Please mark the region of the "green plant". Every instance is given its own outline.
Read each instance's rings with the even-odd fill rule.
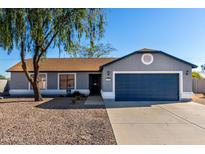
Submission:
[[[81,95],[79,91],[75,91],[73,94],[74,97],[79,96]]]
[[[192,72],[192,77],[195,78],[199,79],[203,77],[197,72]]]
[[[82,100],[81,99],[82,96],[79,91],[76,91],[73,93],[73,97],[74,96],[76,101]]]
[[[72,99],[72,104],[75,104],[76,102],[76,100],[74,99]]]
[[[111,53],[111,52],[116,50],[117,49],[113,48],[111,44],[98,44],[94,45],[94,47],[84,46],[77,46],[74,50],[70,52],[70,55],[73,57],[88,58],[94,58],[105,57]]]

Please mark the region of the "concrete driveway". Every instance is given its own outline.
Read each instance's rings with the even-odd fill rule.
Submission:
[[[181,102],[117,102],[105,101],[105,103],[109,118],[118,144],[181,144],[205,144],[205,105],[203,105],[193,102],[179,103]]]

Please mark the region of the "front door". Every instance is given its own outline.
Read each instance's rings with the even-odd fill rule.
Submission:
[[[89,84],[90,94],[92,95],[96,95],[100,94],[101,84],[101,74],[89,74]]]

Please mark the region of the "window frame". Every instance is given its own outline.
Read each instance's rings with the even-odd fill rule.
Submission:
[[[67,90],[65,89],[60,89],[60,75],[74,75],[74,88],[71,90],[76,90],[76,73],[58,73],[58,82],[57,82],[58,84],[57,88],[58,86],[58,90]]]
[[[154,60],[154,58],[153,54],[149,53],[146,53],[142,55],[141,60],[143,64],[148,65],[152,64]],[[151,60],[148,62],[146,62],[144,58],[146,57],[144,56],[150,56]]]
[[[45,75],[46,81],[46,85],[45,89],[39,89],[42,90],[47,90],[47,85],[48,79],[47,81],[48,77],[47,79],[47,73],[39,73],[39,75],[43,75],[41,74]],[[31,85],[29,81],[28,82],[28,90],[32,90],[34,89],[31,89]],[[29,76],[35,74],[33,73],[29,73]]]

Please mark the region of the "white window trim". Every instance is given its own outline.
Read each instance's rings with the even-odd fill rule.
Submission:
[[[183,72],[181,71],[113,71],[113,79],[112,90],[114,98],[115,96],[115,74],[179,74],[179,100],[181,100],[183,95]]]
[[[143,64],[148,65],[152,64],[154,60],[154,58],[152,54],[148,53],[145,53],[147,54],[143,54],[141,57],[141,60]],[[146,56],[150,56],[151,57],[151,61],[149,62],[144,61],[144,57]]]
[[[62,75],[69,74],[74,75],[74,89],[72,90],[76,90],[76,73],[58,73],[58,80],[57,78],[58,82],[57,81],[58,86],[57,84],[58,90],[67,90],[65,89],[60,89],[60,83],[59,78],[60,80],[60,75]]]
[[[47,81],[48,83],[47,78],[47,73],[39,73],[39,75],[44,74],[46,78],[46,88],[44,89],[39,89],[42,90],[47,90]],[[28,82],[28,90],[32,90],[31,87],[31,85],[29,81]],[[29,76],[35,74],[33,73],[29,73]]]

